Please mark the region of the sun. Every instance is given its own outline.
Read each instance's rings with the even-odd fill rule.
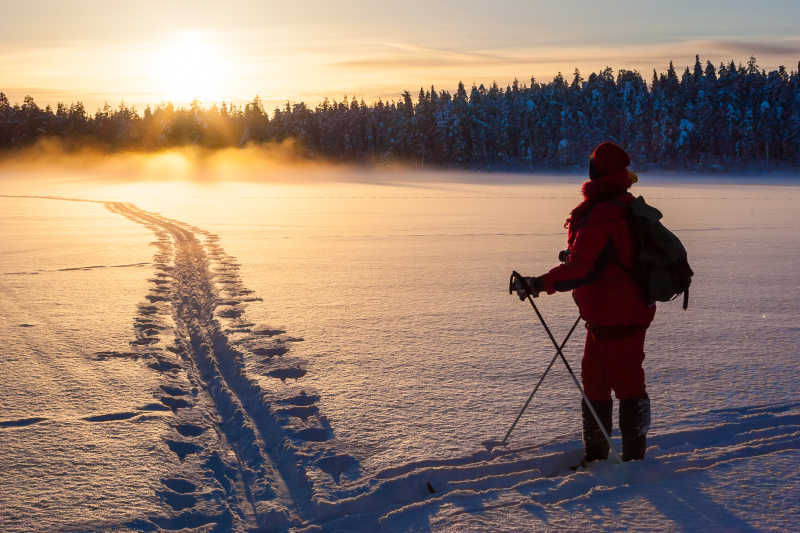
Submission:
[[[223,99],[227,75],[227,65],[219,47],[215,46],[211,35],[203,32],[183,32],[173,36],[156,50],[153,65],[153,78],[163,98],[174,103],[187,103],[193,100],[209,103]]]

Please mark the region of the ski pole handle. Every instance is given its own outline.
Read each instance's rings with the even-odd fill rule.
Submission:
[[[520,283],[527,293],[531,295],[531,291],[528,283],[524,276],[520,275],[515,269],[510,276],[509,285],[509,294],[513,294],[516,289],[516,283]]]

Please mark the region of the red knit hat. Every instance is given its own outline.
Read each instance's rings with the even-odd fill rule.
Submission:
[[[624,171],[630,163],[630,157],[621,147],[614,143],[610,142],[603,142],[597,146],[590,157],[590,162],[589,169],[590,179],[594,179],[618,173]]]

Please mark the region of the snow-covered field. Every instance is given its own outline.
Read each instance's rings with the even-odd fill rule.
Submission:
[[[119,530],[462,530],[792,530],[800,526],[800,310],[799,186],[792,182],[721,183],[644,177],[635,191],[665,212],[665,222],[685,241],[696,276],[687,313],[676,303],[662,305],[647,340],[645,366],[654,415],[646,461],[621,465],[598,464],[577,473],[568,469],[581,455],[579,396],[562,365],[555,366],[506,447],[488,451],[480,442],[503,435],[554,352],[530,306],[506,294],[510,270],[536,275],[556,264],[556,253],[564,247],[563,219],[579,199],[580,177],[509,178],[504,184],[485,185],[472,178],[393,175],[370,184],[362,175],[350,182],[305,184],[211,183],[31,179],[10,172],[0,176],[0,338],[4,347],[0,363],[0,531]],[[564,336],[577,314],[568,294],[538,300],[557,337]],[[580,327],[564,351],[578,368],[584,333]]]

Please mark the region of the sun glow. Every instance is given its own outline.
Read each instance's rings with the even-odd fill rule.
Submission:
[[[152,76],[164,99],[177,103],[187,103],[195,99],[205,103],[221,100],[227,97],[225,93],[226,82],[229,78],[227,64],[221,51],[214,43],[211,35],[201,32],[185,32],[176,35],[157,50],[153,63],[154,68]]]

